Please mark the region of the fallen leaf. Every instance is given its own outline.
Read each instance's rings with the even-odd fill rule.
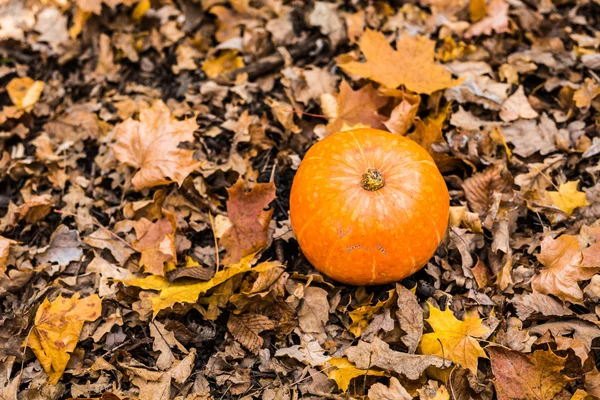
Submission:
[[[379,95],[372,85],[368,84],[355,91],[351,87],[345,80],[342,80],[337,97],[329,94],[325,94],[321,96],[321,102],[324,113],[331,119],[327,127],[330,133],[343,131],[344,125],[352,126],[360,123],[366,126],[376,128],[382,128],[385,117],[378,112],[389,100],[384,97]]]
[[[207,77],[211,79],[217,78],[220,75],[244,67],[244,63],[243,59],[236,50],[224,50],[219,56],[210,58],[205,61],[202,66],[202,70],[206,73]]]
[[[573,311],[558,301],[551,297],[535,291],[532,293],[527,293],[520,295],[515,295],[511,300],[517,311],[517,314],[520,319],[524,321],[531,318],[540,315],[548,317],[558,317],[574,315]]]
[[[137,251],[141,253],[140,266],[144,267],[145,271],[155,275],[165,276],[164,264],[167,262],[177,263],[175,241],[176,219],[175,214],[169,213],[165,217],[153,223],[146,218],[142,218],[138,221],[132,222],[136,233],[137,241],[132,243],[132,247]]]
[[[432,354],[449,359],[476,374],[477,368],[478,358],[487,358],[477,339],[486,338],[491,333],[490,329],[482,323],[482,319],[467,314],[463,321],[457,319],[448,307],[444,312],[430,304],[429,306],[430,314],[429,318],[426,320],[432,328],[434,332],[424,334],[419,345],[419,349],[422,354]]]
[[[545,351],[538,350],[530,355],[496,346],[490,346],[486,349],[489,354],[493,373],[495,378],[494,383],[499,400],[519,399],[530,400],[551,399],[563,389],[569,380],[566,376],[559,372],[564,368],[566,359],[557,356],[551,350]]]
[[[360,337],[368,326],[374,315],[384,308],[389,307],[396,300],[395,290],[392,289],[387,292],[387,299],[378,301],[376,305],[367,305],[358,307],[348,313],[353,323],[347,329],[356,337]]]
[[[75,230],[70,230],[64,225],[60,225],[53,233],[50,238],[49,245],[45,250],[36,256],[38,262],[44,264],[51,263],[55,263],[63,267],[67,266],[71,262],[79,261],[83,255],[83,250],[80,248],[82,244],[79,239],[79,233]]]
[[[227,189],[229,196],[227,203],[228,216],[232,226],[224,232],[220,239],[220,243],[225,247],[227,254],[223,260],[224,264],[236,263],[243,257],[260,249],[267,244],[267,233],[273,210],[263,211],[276,197],[276,189],[273,182],[256,184],[250,191],[246,191],[246,185],[241,177],[232,187]]]
[[[322,365],[332,358],[329,356],[325,355],[325,351],[318,342],[319,341],[313,339],[311,335],[306,335],[306,338],[302,338],[302,343],[299,345],[294,345],[287,348],[280,348],[276,350],[275,355],[277,357],[287,356],[295,359],[303,363],[314,367]]]
[[[421,99],[419,95],[415,95],[413,96],[405,96],[400,103],[392,111],[388,120],[384,122],[389,131],[403,136],[412,126],[417,115]]]
[[[128,286],[136,286],[146,290],[154,290],[159,291],[158,295],[152,296],[148,299],[151,302],[154,318],[160,310],[171,307],[177,303],[195,303],[200,295],[205,293],[209,290],[236,275],[251,271],[258,272],[262,272],[275,267],[281,267],[281,264],[277,262],[264,262],[253,267],[251,265],[255,257],[254,253],[242,259],[239,263],[231,265],[215,273],[214,277],[208,281],[204,282],[198,282],[185,280],[170,282],[165,278],[154,275],[121,282]]]
[[[31,349],[48,375],[48,379],[51,384],[56,384],[62,376],[70,357],[69,353],[74,351],[85,321],[93,321],[100,317],[102,309],[101,299],[96,295],[80,299],[80,294],[76,293],[72,298],[64,298],[60,296],[51,303],[47,297],[37,310],[33,327],[29,335],[21,345]]]
[[[314,8],[307,18],[310,25],[319,27],[322,34],[327,35],[331,41],[333,49],[346,39],[346,30],[342,19],[338,10],[339,5],[322,1],[319,1],[314,3]]]
[[[510,96],[503,104],[499,114],[500,117],[503,121],[508,122],[521,118],[528,119],[537,118],[539,114],[534,110],[525,95],[523,86],[521,84],[512,96]]]
[[[304,290],[303,302],[297,312],[299,325],[302,330],[307,333],[314,333],[316,334],[325,332],[325,325],[329,318],[329,304],[327,298],[328,293],[324,289],[316,287],[310,286]]]
[[[153,346],[153,350],[160,353],[156,361],[156,366],[159,370],[163,371],[171,368],[176,359],[171,350],[171,348],[176,347],[185,354],[187,354],[187,350],[183,346],[175,337],[174,333],[166,329],[164,324],[156,320],[150,322],[149,326],[150,330],[150,336],[154,338]]]
[[[138,169],[131,182],[136,190],[176,182],[181,185],[186,177],[202,164],[193,159],[194,150],[186,150],[178,147],[180,143],[185,141],[194,142],[193,133],[197,127],[195,119],[191,118],[183,121],[179,121],[172,117],[168,108],[161,100],[154,102],[151,108],[142,110],[140,114],[140,122],[130,119],[117,125],[114,132],[117,142],[112,146],[116,157],[120,162]]]
[[[583,364],[587,358],[587,356],[592,348],[592,342],[598,337],[600,337],[600,328],[593,323],[588,321],[572,319],[573,320],[566,320],[553,322],[549,322],[534,326],[528,329],[528,332],[533,335],[542,336],[548,332],[552,333],[555,338],[559,350],[564,349],[572,348],[580,358]]]
[[[565,183],[561,183],[559,186],[558,191],[547,191],[554,205],[570,216],[576,208],[588,206],[589,204],[586,198],[586,193],[577,190],[579,180],[574,181],[569,181]]]
[[[18,244],[18,242],[4,237],[0,235],[0,275],[2,275],[6,272],[8,260],[10,253],[11,246]]]
[[[67,24],[68,18],[57,7],[47,7],[38,12],[36,24],[34,28],[41,35],[36,39],[39,41],[48,43],[54,52],[59,52],[61,45],[69,40],[69,36],[67,28]]]
[[[494,193],[508,193],[512,192],[512,177],[505,164],[497,163],[487,168],[483,172],[473,174],[470,178],[466,179],[462,185],[469,208],[483,219],[488,213],[494,201]]]
[[[396,43],[396,51],[391,47],[382,33],[367,29],[359,41],[359,47],[365,56],[366,62],[353,61],[339,65],[345,72],[367,78],[393,89],[403,85],[409,90],[421,94],[431,94],[436,91],[454,86],[460,82],[453,80],[450,72],[434,62],[435,42],[423,36],[410,37],[403,35]]]
[[[84,238],[84,242],[90,246],[95,248],[108,250],[118,263],[123,266],[129,258],[136,251],[124,240],[120,240],[118,236],[105,228],[100,228]]]
[[[420,306],[414,293],[410,290],[399,284],[396,284],[396,290],[398,297],[398,309],[396,312],[396,317],[399,321],[400,327],[406,334],[401,339],[403,343],[407,346],[409,353],[413,354],[415,353],[422,336],[424,327],[423,315],[423,311]]]
[[[43,81],[35,81],[27,76],[22,78],[13,78],[6,86],[6,90],[13,104],[20,110],[30,112],[33,108],[40,98],[45,85]]]
[[[417,390],[420,396],[420,400],[450,400],[450,395],[448,391],[444,385],[440,386],[437,381],[429,380],[428,384]],[[462,398],[455,395],[455,399]]]
[[[258,354],[259,350],[263,347],[264,340],[259,334],[266,330],[273,330],[275,327],[275,323],[266,316],[252,313],[249,313],[238,316],[234,314],[230,314],[227,324],[228,329],[237,341],[254,354]]]
[[[509,4],[504,1],[506,0],[491,0],[487,6],[487,16],[471,26],[465,33],[465,38],[469,38],[482,35],[491,35],[493,31],[499,34],[502,33],[510,33],[508,16]]]
[[[375,383],[370,387],[368,392],[368,396],[370,400],[412,400],[412,397],[395,377],[391,377],[389,387],[387,387],[380,383]]]
[[[377,337],[374,337],[372,342],[359,341],[357,346],[352,346],[345,351],[349,361],[355,363],[356,367],[360,369],[368,369],[372,367],[377,367],[387,371],[392,371],[405,376],[411,380],[417,380],[428,367],[447,368],[451,365],[450,360],[435,356],[427,355],[413,355],[400,352],[390,349],[389,345]]]
[[[524,119],[518,120],[509,126],[501,128],[501,133],[507,141],[515,146],[513,152],[518,155],[524,157],[528,157],[538,152],[543,156],[557,150],[558,146],[565,144],[568,146],[569,140],[569,132],[565,129],[558,129],[550,117],[543,113],[538,124],[533,120],[526,120]]]
[[[345,357],[341,358],[332,358],[328,360],[329,364],[335,367],[334,369],[329,369],[327,373],[327,377],[335,381],[339,389],[346,392],[351,382],[351,380],[357,377],[369,375],[374,376],[385,376],[385,371],[378,371],[370,369],[365,370],[363,369],[359,369]]]
[[[576,304],[582,304],[583,300],[583,293],[578,284],[579,281],[588,280],[596,273],[600,270],[600,266],[587,266],[583,264],[583,253],[581,252],[579,243],[576,237],[571,235],[563,235],[556,239],[547,236],[542,242],[540,252],[537,256],[538,261],[545,267],[540,270],[539,274],[533,277],[531,284],[534,291],[544,294],[552,294],[564,301],[569,301]]]

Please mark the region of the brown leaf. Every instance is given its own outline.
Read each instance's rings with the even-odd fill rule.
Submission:
[[[0,276],[3,275],[6,271],[8,259],[10,252],[11,246],[18,244],[18,242],[4,237],[0,236]]]
[[[506,0],[491,0],[487,7],[487,16],[470,27],[465,34],[466,39],[474,36],[485,35],[491,35],[494,30],[497,34],[510,32],[508,14],[509,4],[504,1]]]
[[[528,400],[553,399],[556,394],[561,391],[569,380],[566,376],[560,373],[565,364],[565,359],[557,356],[551,351],[537,351],[530,355],[515,351],[509,350],[499,346],[490,346],[486,348],[490,358],[492,369],[495,379],[494,384],[499,400],[520,399]]]
[[[538,118],[538,113],[533,109],[526,96],[522,85],[520,85],[515,93],[508,98],[503,104],[499,115],[502,120],[506,122],[513,121],[520,118],[529,119]]]
[[[258,314],[249,314],[251,313],[238,316],[231,313],[227,325],[229,330],[236,340],[251,352],[257,355],[265,340],[258,334],[266,330],[271,330],[275,329],[275,323],[265,316]]]
[[[499,163],[491,166],[481,173],[477,173],[465,180],[462,186],[470,209],[474,212],[478,213],[482,218],[486,216],[493,201],[493,195],[495,192],[508,193],[512,190],[512,177],[505,165]]]
[[[540,253],[537,257],[540,263],[544,265],[539,274],[532,279],[532,286],[533,290],[543,294],[552,294],[564,301],[569,301],[576,304],[582,304],[583,300],[583,293],[578,284],[579,281],[588,280],[596,273],[600,270],[600,266],[587,266],[583,265],[583,257],[577,237],[570,235],[562,235],[558,239],[554,239],[547,237],[542,241]]]
[[[417,114],[421,100],[420,95],[405,95],[401,102],[392,111],[390,117],[387,121],[383,122],[389,131],[403,136],[412,126]]]
[[[344,126],[353,126],[358,124],[362,124],[374,128],[383,128],[383,122],[386,118],[378,112],[389,100],[379,94],[370,83],[355,91],[351,87],[345,80],[342,80],[337,98],[327,94],[322,96],[322,100],[330,98],[332,101],[332,110],[329,110],[326,105],[322,105],[324,111],[331,119],[327,127],[329,132],[333,133],[341,131]]]
[[[522,321],[541,315],[549,317],[554,316],[569,316],[574,314],[569,308],[549,296],[536,292],[519,295],[515,295],[511,300],[517,310],[517,314]]]
[[[396,51],[391,47],[382,33],[367,29],[359,41],[359,46],[366,59],[365,63],[353,61],[339,65],[345,72],[367,78],[393,89],[403,85],[409,90],[421,94],[427,94],[456,85],[459,81],[453,81],[451,73],[442,66],[434,63],[435,42],[424,36],[413,36],[403,35],[396,43]]]
[[[368,392],[369,399],[374,400],[412,400],[412,397],[395,377],[391,377],[389,387],[387,387],[380,383],[376,383],[371,386]]]
[[[174,214],[167,214],[167,216],[153,223],[144,218],[134,222],[134,227],[137,239],[132,245],[135,250],[141,253],[140,266],[144,267],[146,271],[155,275],[165,276],[164,265],[165,262],[177,263],[175,241],[176,220]]]
[[[423,311],[420,306],[414,293],[410,290],[399,284],[397,284],[396,289],[398,296],[398,309],[396,312],[396,318],[399,320],[400,328],[407,334],[401,338],[402,342],[408,347],[408,352],[412,354],[415,353],[422,336],[424,326],[423,315]]]
[[[117,141],[113,146],[113,150],[117,159],[125,164],[138,169],[132,180],[135,190],[176,182],[180,185],[188,175],[202,164],[193,159],[194,150],[186,150],[178,147],[181,142],[194,142],[193,134],[197,126],[195,119],[191,118],[183,121],[179,121],[172,117],[168,108],[161,100],[154,102],[151,108],[140,111],[140,122],[130,119],[117,125],[114,132]]]
[[[357,368],[362,369],[368,369],[374,367],[378,367],[384,370],[389,370],[405,376],[411,380],[417,380],[426,369],[432,366],[439,368],[446,368],[452,365],[450,361],[437,356],[425,355],[414,355],[398,352],[390,349],[389,345],[380,339],[375,337],[371,343],[360,341],[357,346],[352,346],[346,350],[346,355],[351,362],[355,363]]]
[[[298,311],[299,326],[305,333],[321,333],[325,332],[325,325],[329,318],[329,304],[327,298],[327,291],[317,287],[309,286],[305,290],[302,304]]]
[[[83,251],[80,247],[79,235],[77,231],[68,229],[65,225],[60,225],[53,233],[50,238],[50,242],[48,248],[36,257],[38,261],[43,264],[50,263],[55,263],[63,267],[74,261],[79,261],[83,255]]]
[[[273,182],[256,184],[248,193],[244,181],[240,178],[232,187],[227,189],[229,196],[227,203],[228,215],[232,225],[220,238],[220,244],[225,247],[227,254],[223,261],[224,265],[238,263],[241,258],[258,250],[266,245],[268,228],[273,210],[263,211],[276,197],[276,189]]]

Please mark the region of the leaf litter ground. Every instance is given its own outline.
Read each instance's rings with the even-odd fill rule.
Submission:
[[[599,347],[600,327],[600,135],[596,115],[600,107],[599,2],[593,1],[420,0],[405,4],[382,2],[344,2],[109,0],[0,1],[0,399],[350,399],[600,399]],[[289,192],[294,173],[310,145],[336,131],[367,126],[407,136],[428,150],[443,173],[451,194],[450,229],[435,255],[423,270],[400,283],[367,288],[339,285],[320,274],[303,258],[289,226]]]

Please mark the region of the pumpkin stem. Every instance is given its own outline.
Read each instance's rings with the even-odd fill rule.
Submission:
[[[381,172],[374,168],[368,168],[365,173],[363,173],[361,180],[361,185],[363,189],[370,191],[375,191],[383,187],[385,183],[384,178]]]

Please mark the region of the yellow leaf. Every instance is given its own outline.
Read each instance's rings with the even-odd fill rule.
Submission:
[[[471,22],[477,22],[482,19],[486,16],[488,12],[486,2],[485,0],[470,0],[469,5],[469,11],[471,18]]]
[[[142,19],[143,17],[151,7],[151,3],[150,0],[141,0],[136,6],[132,12],[131,17],[134,21],[138,21]]]
[[[335,369],[330,369],[327,373],[328,378],[334,380],[341,391],[346,392],[352,379],[361,376],[367,375],[380,376],[384,376],[386,372],[369,369],[367,370],[356,368],[354,364],[344,357],[342,358],[332,358],[327,362],[331,365],[335,367]]]
[[[40,81],[35,81],[27,76],[22,78],[13,78],[6,87],[6,89],[13,104],[19,109],[29,112],[38,101],[45,86],[44,82]]]
[[[402,85],[414,92],[422,94],[430,94],[436,91],[454,86],[460,81],[453,81],[451,73],[441,66],[434,62],[434,56],[435,42],[423,36],[409,37],[405,35],[396,42],[396,51],[391,47],[382,33],[370,30],[366,30],[359,42],[359,47],[365,57],[366,62],[351,61],[340,65],[347,73],[356,75],[373,80],[389,88],[396,88]]]
[[[72,298],[65,298],[60,297],[50,303],[47,297],[37,311],[34,325],[31,332],[22,345],[31,348],[49,377],[49,382],[54,385],[60,380],[70,358],[70,354],[76,346],[85,321],[93,321],[100,317],[102,311],[101,300],[97,294],[80,300],[77,292]]]
[[[396,293],[395,289],[391,289],[388,293],[388,299],[384,301],[379,301],[375,306],[368,305],[359,307],[348,313],[352,321],[352,323],[348,329],[355,337],[359,337],[368,326],[373,316],[379,312],[382,308],[387,307],[396,300]]]
[[[91,15],[91,13],[82,10],[78,8],[75,12],[73,19],[73,25],[70,27],[68,32],[71,39],[74,40],[78,37],[82,30],[85,23]]]
[[[212,57],[203,63],[202,69],[206,74],[208,78],[212,79],[217,77],[223,73],[229,72],[244,66],[243,58],[239,56],[236,50],[226,50],[217,57]]]
[[[268,270],[272,268],[282,266],[277,262],[264,262],[254,267],[251,266],[256,254],[252,254],[245,257],[237,264],[233,264],[215,274],[213,278],[205,282],[198,282],[193,280],[183,279],[170,283],[167,279],[157,276],[149,276],[142,279],[134,279],[121,282],[128,286],[136,286],[144,289],[159,290],[158,295],[149,298],[152,304],[153,316],[155,317],[160,310],[171,307],[177,303],[195,303],[200,295],[205,293],[209,290],[236,275],[250,271],[261,272]]]
[[[470,370],[476,375],[478,358],[488,358],[476,338],[484,338],[490,333],[490,329],[482,324],[483,320],[474,316],[466,315],[463,321],[457,319],[448,307],[444,312],[430,304],[430,316],[427,320],[434,332],[423,335],[419,347],[419,351],[423,354],[431,354],[446,358],[461,366]]]
[[[588,206],[589,204],[586,199],[585,193],[577,190],[579,180],[575,181],[569,181],[569,182],[560,184],[558,191],[550,191],[548,192],[553,204],[570,216],[576,208],[581,207]]]

